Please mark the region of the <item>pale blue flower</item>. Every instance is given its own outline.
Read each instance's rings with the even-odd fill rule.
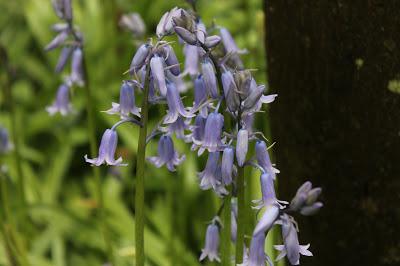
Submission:
[[[216,261],[220,262],[220,259],[218,255],[219,239],[219,229],[215,222],[213,221],[207,228],[207,230],[205,240],[205,245],[203,250],[202,248],[202,253],[200,256],[199,260],[202,261],[207,257],[211,261],[217,260]]]
[[[99,149],[99,154],[97,158],[89,159],[87,155],[84,157],[86,161],[92,165],[97,166],[99,166],[103,164],[119,166],[125,166],[128,164],[122,164],[122,159],[120,156],[116,161],[114,158],[118,140],[118,136],[116,132],[114,130],[108,129],[104,132],[104,133],[102,137]]]
[[[158,168],[159,168],[165,164],[168,170],[172,172],[175,171],[175,166],[177,166],[182,163],[185,159],[185,155],[179,156],[178,152],[175,150],[173,142],[171,137],[167,135],[162,135],[158,143],[158,156],[150,157],[146,159],[153,164]]]

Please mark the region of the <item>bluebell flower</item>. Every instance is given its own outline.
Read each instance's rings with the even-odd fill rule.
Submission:
[[[147,57],[149,56],[151,49],[151,45],[149,44],[142,44],[137,50],[131,62],[129,71],[131,75],[134,75],[136,73],[145,65]]]
[[[174,83],[170,82],[167,82],[167,90],[166,97],[167,95],[168,112],[164,119],[164,124],[169,124],[173,123],[177,120],[179,116],[181,116],[185,118],[190,118],[195,116],[194,114],[186,110],[183,104],[178,91]]]
[[[180,67],[179,62],[173,49],[170,45],[167,44],[163,46],[163,48],[165,55],[165,62],[167,66],[168,66],[171,73],[176,76],[180,75]]]
[[[291,201],[290,205],[290,209],[296,211],[300,209],[306,204],[307,196],[308,192],[311,191],[312,187],[312,183],[309,181],[307,181],[301,185],[297,191],[295,196],[294,197]]]
[[[190,129],[192,133],[191,134],[193,144],[191,148],[191,150],[195,150],[200,147],[201,147],[204,136],[205,130],[206,118],[200,115],[197,115],[195,119],[194,125],[191,126]]]
[[[194,81],[194,104],[193,109],[197,109],[198,108],[204,103],[207,101],[207,93],[204,81],[202,75],[198,75],[198,76]],[[209,107],[205,106],[200,109],[199,114],[204,117],[207,117],[208,113],[208,108]]]
[[[307,205],[302,208],[301,207],[300,213],[305,216],[307,216],[314,215],[317,211],[318,213],[319,209],[323,207],[323,203],[321,202],[316,202],[309,205]]]
[[[137,37],[141,37],[145,34],[146,30],[146,26],[144,22],[139,13],[137,13],[133,12],[133,13],[126,14],[122,15],[122,16],[119,22],[119,25],[132,33],[134,37],[139,38]]]
[[[217,35],[214,35],[210,36],[206,38],[204,43],[207,48],[212,48],[218,45],[221,41],[221,37]]]
[[[63,44],[67,40],[68,36],[68,31],[66,30],[64,31],[62,31],[56,35],[56,37],[45,47],[45,51],[50,51],[56,48],[57,48]]]
[[[224,125],[224,119],[222,115],[218,113],[213,112],[208,115],[206,122],[204,136],[202,143],[201,141],[201,146],[199,149],[199,155],[200,155],[205,151],[203,150],[207,150],[210,152],[214,152],[223,150],[224,146],[221,139],[222,130]]]
[[[251,81],[249,89],[249,93],[247,97],[244,101],[243,103],[243,107],[246,111],[244,112],[251,113],[257,112],[261,109],[262,105],[262,104],[266,104],[274,102],[275,98],[278,96],[277,94],[263,95],[266,86],[262,85],[258,86],[253,77]]]
[[[207,257],[211,261],[217,260],[216,261],[220,262],[220,259],[218,255],[219,239],[219,229],[215,222],[213,221],[207,228],[207,230],[205,240],[205,245],[203,250],[202,248],[202,253],[200,256],[199,260],[202,261]]]
[[[175,16],[179,16],[182,9],[175,7],[174,8],[164,14],[161,18],[157,26],[156,31],[156,35],[160,38],[164,36],[172,34],[174,32],[173,27],[173,23],[172,18]]]
[[[219,160],[220,156],[219,152],[210,152],[207,161],[206,166],[204,170],[198,174],[200,181],[200,188],[204,190],[206,190],[211,188],[220,196],[229,194],[222,184],[221,167],[219,164]]]
[[[196,35],[197,39],[200,43],[204,44],[207,36],[207,31],[205,26],[203,22],[199,19],[196,25]]]
[[[165,97],[167,93],[166,79],[165,78],[164,65],[165,63],[163,58],[157,55],[156,55],[151,58],[150,63],[151,70],[152,76],[154,80],[156,83],[161,95]]]
[[[179,118],[174,122],[170,124],[166,127],[159,127],[160,131],[164,132],[170,135],[175,134],[176,137],[185,141],[186,142],[190,142],[192,137],[191,133],[190,135],[185,135],[185,130],[188,130],[190,127],[190,119],[185,120],[181,117],[177,117]]]
[[[249,135],[247,130],[245,129],[240,129],[237,134],[236,152],[236,156],[238,164],[241,168],[244,164],[246,159],[246,156],[248,151],[248,147]]]
[[[69,91],[70,87],[65,84],[63,84],[59,86],[55,100],[51,106],[46,107],[47,112],[51,115],[53,115],[58,112],[62,115],[64,116],[71,112],[72,110],[69,97]]]
[[[221,164],[221,168],[222,180],[225,185],[228,185],[232,183],[232,178],[234,167],[234,151],[232,147],[226,147],[223,152],[222,160]]]
[[[272,177],[275,181],[276,175],[277,173],[281,173],[278,169],[274,168],[270,160],[270,157],[267,148],[266,143],[263,141],[258,141],[257,140],[255,149],[256,151],[256,157],[259,165],[263,168],[265,172],[270,173]]]
[[[279,215],[280,209],[279,205],[275,203],[273,203],[267,206],[266,205],[266,209],[262,217],[257,224],[254,230],[253,235],[257,235],[261,233],[264,233],[271,229],[277,220]]]
[[[256,200],[252,202],[256,204],[255,209],[259,209],[265,206],[267,206],[278,202],[275,191],[273,179],[270,173],[262,173],[260,177],[260,181],[261,187],[262,196],[261,200]]]
[[[207,91],[212,98],[218,98],[219,94],[218,92],[217,81],[213,64],[209,59],[205,59],[201,64],[202,72],[205,85]]]
[[[61,72],[64,68],[70,56],[72,51],[72,47],[70,46],[64,46],[62,50],[59,57],[57,64],[55,68],[55,72],[57,73]]]
[[[235,54],[244,53],[245,51],[246,50],[241,50],[237,47],[236,43],[230,33],[226,28],[220,28],[220,33],[223,44],[227,53],[231,53]]]
[[[265,266],[265,262],[269,263],[268,264],[268,265],[273,266],[273,264],[271,260],[265,252],[265,239],[266,237],[264,233],[261,233],[257,235],[253,235],[252,238],[250,245],[249,253],[247,257],[245,257],[242,266]]]
[[[305,245],[300,245],[298,239],[297,231],[292,221],[291,217],[284,213],[281,218],[282,224],[282,236],[284,245],[277,245],[273,246],[281,253],[277,256],[276,261],[282,259],[286,255],[291,265],[300,265],[299,259],[300,261],[300,254],[306,256],[314,256],[308,249],[310,245],[309,244]]]
[[[2,154],[6,153],[10,150],[11,150],[13,146],[10,141],[7,129],[0,126],[0,154]]]
[[[190,76],[194,76],[198,74],[199,72],[198,63],[199,65],[199,56],[198,47],[194,45],[190,45],[186,44],[184,47],[185,62],[184,66],[185,66],[183,74],[189,74]]]
[[[187,43],[193,45],[197,43],[196,28],[195,17],[191,14],[182,9],[181,8],[179,15],[176,15],[172,17],[173,25],[175,33],[183,40]]]
[[[237,93],[238,89],[235,82],[234,77],[231,71],[225,70],[221,75],[221,77],[223,88],[226,104],[228,108],[231,112],[235,112],[238,108],[240,104],[240,99]]]
[[[322,189],[318,187],[314,188],[312,188],[312,183],[308,181],[307,181],[298,189],[295,196],[292,200],[290,204],[290,209],[294,211],[300,211],[301,214],[306,216],[315,214],[323,205],[321,202],[316,202],[318,198],[322,191]]]
[[[79,86],[83,86],[84,84],[83,62],[83,52],[81,48],[75,48],[73,52],[72,51],[71,68],[71,74],[70,78],[73,83],[78,85]]]
[[[135,115],[139,117],[140,117],[140,109],[136,107],[135,100],[134,89],[131,83],[127,82],[128,81],[123,81],[123,82],[120,89],[120,97],[119,104],[114,102],[112,102],[112,108],[106,111],[106,113],[111,114],[119,114],[122,120],[123,119],[128,118],[131,114]]]
[[[118,140],[118,136],[116,132],[114,130],[108,129],[104,132],[104,133],[102,137],[99,149],[99,154],[97,158],[89,159],[87,155],[84,157],[86,161],[92,165],[97,166],[104,164],[118,166],[125,166],[128,164],[122,164],[122,159],[120,156],[116,161],[114,158]]]
[[[162,135],[158,143],[158,156],[150,157],[146,159],[153,164],[158,168],[159,168],[165,164],[168,170],[172,172],[175,171],[175,166],[177,166],[182,163],[185,159],[185,155],[179,156],[178,152],[175,150],[173,142],[171,137],[167,135]]]

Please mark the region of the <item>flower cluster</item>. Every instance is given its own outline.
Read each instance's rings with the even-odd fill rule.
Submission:
[[[298,212],[304,215],[311,215],[323,206],[316,200],[322,189],[312,189],[309,182],[303,185],[290,203],[278,200],[275,193],[274,182],[279,172],[271,161],[264,135],[253,127],[254,116],[261,112],[262,106],[273,102],[277,98],[276,94],[265,95],[266,87],[257,83],[250,70],[244,68],[240,56],[245,51],[238,48],[228,30],[224,28],[215,28],[208,30],[199,17],[193,12],[178,8],[174,8],[162,16],[156,30],[157,40],[154,44],[152,40],[141,45],[133,57],[129,69],[130,79],[123,81],[121,85],[119,103],[112,103],[112,107],[106,113],[119,115],[121,120],[105,132],[101,141],[98,157],[93,159],[85,158],[88,163],[97,166],[102,164],[115,165],[122,165],[122,158],[114,159],[117,140],[116,128],[123,123],[130,122],[143,126],[146,121],[142,119],[144,111],[137,107],[135,100],[135,93],[142,93],[148,90],[148,97],[142,97],[142,101],[148,100],[149,104],[167,103],[168,109],[158,124],[147,138],[147,142],[159,135],[158,148],[158,155],[146,158],[149,162],[158,167],[166,166],[169,171],[175,171],[177,166],[184,161],[185,156],[178,154],[174,147],[173,136],[191,144],[192,149],[197,151],[198,156],[207,155],[207,161],[203,171],[198,173],[199,185],[202,190],[212,189],[220,198],[232,194],[233,198],[232,225],[232,241],[239,241],[236,228],[240,225],[239,218],[243,210],[235,206],[238,188],[238,177],[245,167],[254,167],[261,171],[260,178],[262,198],[255,202],[254,209],[265,211],[253,232],[250,248],[244,247],[245,253],[243,265],[259,266],[272,263],[264,250],[264,244],[267,232],[276,224],[282,225],[283,244],[275,247],[281,252],[277,259],[287,256],[292,265],[298,265],[300,254],[308,256],[312,255],[307,246],[298,245],[297,224],[291,214]],[[199,259],[219,260],[218,249],[221,224],[217,213],[207,229],[205,246]],[[182,46],[185,58],[182,72],[172,44],[163,40],[166,35],[177,35]],[[184,105],[180,94],[187,92],[190,87],[193,91],[193,105],[188,107]],[[254,144],[256,158],[251,158],[249,152]],[[193,86],[186,87],[188,79]]]
[[[61,73],[64,69],[70,60],[71,69],[69,74],[65,77],[63,82],[59,87],[53,104],[46,108],[47,112],[51,115],[58,113],[64,116],[72,111],[70,100],[71,86],[76,85],[81,87],[84,85],[85,81],[83,65],[83,41],[82,34],[73,26],[73,18],[71,0],[53,0],[52,3],[56,14],[62,22],[53,25],[52,28],[56,35],[52,41],[45,47],[45,51],[51,51],[57,48],[62,48],[55,69],[55,73]]]

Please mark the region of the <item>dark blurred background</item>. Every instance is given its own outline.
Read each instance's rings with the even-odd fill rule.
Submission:
[[[271,88],[279,94],[279,100],[271,106],[271,126],[274,138],[278,144],[275,149],[277,162],[281,169],[279,190],[284,199],[293,194],[293,188],[308,180],[323,187],[324,208],[316,217],[301,219],[300,235],[314,246],[315,258],[305,259],[303,265],[400,265],[400,207],[399,203],[400,189],[400,52],[400,30],[400,1],[373,0],[335,1],[326,0],[309,1],[269,0],[264,2],[268,69],[268,75]]]

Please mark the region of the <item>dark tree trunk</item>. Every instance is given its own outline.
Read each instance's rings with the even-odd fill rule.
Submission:
[[[400,265],[400,95],[388,90],[389,80],[400,79],[400,0],[267,0],[265,4],[267,54],[270,86],[279,96],[271,106],[271,125],[276,145],[274,149],[280,174],[280,192],[283,198],[291,198],[299,185],[306,180],[312,180],[314,185],[322,186],[325,206],[321,212],[312,218],[299,218],[301,244],[310,242],[315,258],[301,258],[302,265],[334,266],[385,265]]]

